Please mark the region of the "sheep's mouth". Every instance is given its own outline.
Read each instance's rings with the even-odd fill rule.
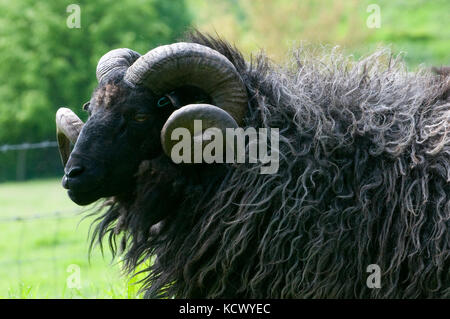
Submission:
[[[87,187],[79,187],[79,185],[75,185],[78,187],[73,187],[73,184],[71,184],[71,179],[64,176],[62,180],[62,185],[67,191],[68,195],[72,201],[79,205],[87,205],[92,203],[101,198],[101,186],[93,187],[85,188]]]
[[[82,192],[74,191],[69,189],[67,193],[71,200],[77,204],[83,206],[88,205],[96,201],[101,198],[94,192]]]

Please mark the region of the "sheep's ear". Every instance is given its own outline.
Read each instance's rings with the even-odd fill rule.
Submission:
[[[178,94],[174,91],[173,91],[165,95],[165,96],[170,102],[175,109],[177,109],[183,106],[180,98]]]
[[[90,102],[89,100],[88,102],[84,103],[82,107],[82,108],[84,111],[88,111],[89,110]]]
[[[159,99],[157,103],[157,106],[161,108],[173,107],[173,108],[177,109],[183,106],[180,101],[180,100],[176,94],[174,93],[176,92],[172,92],[168,94],[166,94]]]
[[[204,92],[200,89],[192,86],[185,86],[180,88],[175,89],[161,97],[158,101],[158,107],[164,107],[171,106],[176,109],[179,109],[184,106],[190,104],[211,104],[212,102],[211,98]]]

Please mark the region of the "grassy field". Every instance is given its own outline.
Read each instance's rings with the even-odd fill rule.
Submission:
[[[106,250],[103,258],[99,249],[94,248],[90,263],[88,259],[88,234],[89,226],[93,218],[88,218],[82,221],[83,211],[69,200],[58,179],[50,179],[17,183],[0,183],[0,298],[136,298],[137,287],[124,276],[121,276],[120,267],[117,260],[111,263],[111,256]],[[68,288],[67,281],[73,273],[69,272],[71,264],[80,269],[80,278],[81,288]]]

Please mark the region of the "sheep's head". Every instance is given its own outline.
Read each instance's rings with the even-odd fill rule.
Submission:
[[[172,130],[181,127],[187,128],[194,137],[194,120],[202,120],[203,130],[214,127],[224,130],[230,127],[236,127],[242,122],[247,106],[247,95],[245,87],[232,63],[220,53],[205,46],[189,43],[177,43],[156,48],[142,56],[130,49],[120,49],[112,50],[101,58],[97,67],[97,78],[99,83],[90,100],[83,107],[90,115],[85,125],[73,112],[66,108],[59,109],[56,115],[57,135],[61,157],[65,170],[63,185],[68,191],[70,198],[78,204],[85,205],[94,202],[100,198],[118,195],[133,185],[135,175],[141,162],[165,154],[170,156],[174,142],[171,137]],[[70,143],[75,145],[70,153]]]

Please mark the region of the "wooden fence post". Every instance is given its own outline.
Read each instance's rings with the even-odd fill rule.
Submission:
[[[27,149],[20,149],[22,150],[18,150],[17,160],[16,173],[16,180],[20,181],[25,180],[26,176],[26,161]]]

